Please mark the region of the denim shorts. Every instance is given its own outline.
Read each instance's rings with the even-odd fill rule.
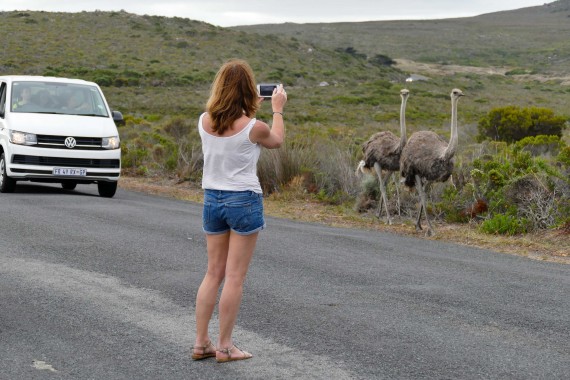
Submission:
[[[207,234],[221,234],[231,230],[241,235],[248,235],[259,231],[266,227],[263,214],[263,195],[250,191],[233,191],[211,190],[206,189],[204,193],[203,220],[203,231]]]

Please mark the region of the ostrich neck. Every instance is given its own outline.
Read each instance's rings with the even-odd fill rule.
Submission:
[[[406,98],[402,98],[402,100],[400,112],[400,131],[401,135],[400,142],[400,149],[402,149],[405,145],[407,140],[406,131],[406,125],[405,112],[407,100]]]
[[[458,144],[457,127],[457,108],[458,98],[454,98],[452,101],[451,124],[451,134],[449,142],[447,147],[444,153],[444,159],[447,160],[454,156]]]

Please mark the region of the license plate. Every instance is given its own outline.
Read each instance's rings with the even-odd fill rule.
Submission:
[[[87,169],[79,168],[54,168],[53,171],[53,175],[64,176],[86,176]]]

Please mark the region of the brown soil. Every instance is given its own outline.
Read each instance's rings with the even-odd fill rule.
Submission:
[[[458,73],[468,73],[480,75],[499,75],[504,76],[512,68],[496,67],[491,66],[487,67],[481,67],[454,65],[433,64],[418,62],[407,59],[395,59],[396,64],[395,67],[405,72],[424,75],[425,76],[437,76],[452,75]],[[531,81],[545,82],[550,81],[560,82],[561,85],[570,86],[570,76],[548,76],[536,74],[525,74],[523,75],[512,75],[511,78],[524,82]]]

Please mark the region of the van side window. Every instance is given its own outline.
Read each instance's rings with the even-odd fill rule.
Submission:
[[[5,82],[1,82],[0,85],[0,117],[2,117],[3,118],[5,114],[6,96],[6,89],[7,87]]]

